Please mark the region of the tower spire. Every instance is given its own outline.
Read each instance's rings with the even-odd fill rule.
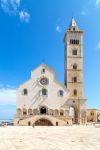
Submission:
[[[77,26],[75,19],[72,17],[71,21],[70,26],[74,26],[72,27]]]
[[[67,30],[68,31],[80,31],[80,29],[79,29],[77,24],[73,16],[70,23],[70,24]]]

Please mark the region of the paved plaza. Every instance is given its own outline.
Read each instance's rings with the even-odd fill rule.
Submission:
[[[0,127],[0,150],[100,150],[100,127],[88,126],[81,126],[59,127],[52,126],[50,127],[34,127],[36,128],[28,127]]]

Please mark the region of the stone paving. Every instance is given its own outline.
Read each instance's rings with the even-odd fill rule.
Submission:
[[[88,126],[83,126],[61,127],[57,127],[51,126],[53,127],[34,127],[36,128],[28,127],[0,127],[0,150],[100,150],[100,127]]]

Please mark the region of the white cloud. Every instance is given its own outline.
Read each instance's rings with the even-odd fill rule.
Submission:
[[[100,0],[96,0],[96,4],[97,6],[100,2]]]
[[[100,6],[100,0],[96,0],[96,5],[98,9]]]
[[[28,12],[20,10],[21,4],[21,0],[0,0],[1,4],[1,7],[4,12],[10,15],[18,16],[20,18],[21,22],[23,22],[28,23],[30,20],[30,14]]]
[[[19,11],[19,16],[21,21],[24,22],[28,23],[30,20],[30,14],[29,13],[25,11],[21,11],[20,13]]]
[[[1,88],[0,91],[0,105],[15,105],[16,103],[16,90],[15,89],[7,88],[8,89],[4,88]]]
[[[20,6],[20,0],[1,0],[1,7],[5,13],[12,14],[16,14],[18,10],[18,9]]]
[[[100,49],[100,43],[99,41],[96,48],[99,49]]]
[[[62,27],[58,25],[56,27],[56,31],[58,32],[62,32]]]

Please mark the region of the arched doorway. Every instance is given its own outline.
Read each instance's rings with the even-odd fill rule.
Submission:
[[[80,123],[78,122],[79,120],[78,116],[79,118],[78,113],[78,108],[76,107],[74,107],[74,115],[75,119],[74,117],[75,123],[76,124]]]
[[[44,106],[43,105],[40,109],[40,114],[44,114],[43,115],[47,114],[47,108]]]
[[[52,122],[49,120],[44,118],[40,118],[42,119],[38,119],[35,123],[35,126],[53,126]]]
[[[31,126],[31,122],[29,120],[28,125],[29,126]]]
[[[71,106],[69,110],[69,116],[73,117],[72,118],[72,122],[75,124],[78,124],[78,110],[76,106]]]

